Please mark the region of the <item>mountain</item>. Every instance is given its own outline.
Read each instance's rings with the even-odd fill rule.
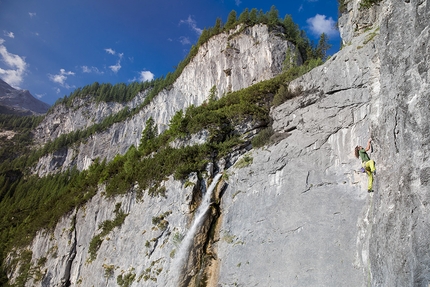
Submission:
[[[430,177],[429,92],[429,32],[430,6],[428,1],[362,1],[364,6],[358,1],[343,1],[339,27],[345,46],[323,64],[298,77],[300,66],[283,73],[281,67],[289,52],[296,51],[294,44],[264,24],[220,33],[200,47],[198,53],[172,85],[162,90],[149,104],[134,112],[149,92],[144,90],[130,103],[98,103],[76,98],[71,106],[55,106],[34,132],[37,144],[45,147],[58,139],[68,140],[126,109],[130,116],[114,123],[66,146],[59,143],[54,151],[47,150],[30,168],[37,176],[26,176],[21,188],[0,193],[9,205],[17,206],[14,213],[6,214],[8,232],[18,241],[31,240],[24,247],[18,246],[5,256],[6,275],[10,283],[25,286],[369,286],[427,286],[430,282],[430,219],[428,211]],[[371,136],[373,149],[368,153],[376,163],[376,175],[372,193],[367,193],[367,175],[360,172],[361,163],[352,152],[357,145],[364,145]],[[214,85],[218,90],[215,101],[209,91]],[[29,196],[25,204],[19,206],[19,196]],[[34,230],[41,220],[46,228]]]
[[[19,90],[15,89],[5,82],[0,79],[0,113],[4,114],[27,115],[34,115],[45,114],[48,110],[50,106],[47,104],[33,97],[28,90]]]

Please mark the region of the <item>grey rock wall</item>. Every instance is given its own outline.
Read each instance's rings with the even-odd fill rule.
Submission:
[[[378,190],[374,199],[374,216],[370,248],[373,286],[426,286],[430,285],[430,233],[429,208],[430,190],[429,181],[430,129],[429,122],[430,76],[429,72],[430,64],[430,1],[387,1],[386,5],[391,5],[391,12],[382,22],[380,28],[381,36],[375,41],[381,64],[380,75],[381,88],[379,100],[380,115],[372,124],[372,133],[375,140],[376,159],[378,168]]]

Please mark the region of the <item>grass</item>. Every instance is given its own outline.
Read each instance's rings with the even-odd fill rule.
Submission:
[[[235,165],[236,168],[243,168],[248,166],[252,164],[253,163],[253,159],[252,156],[248,155],[244,155],[240,160],[239,159]]]

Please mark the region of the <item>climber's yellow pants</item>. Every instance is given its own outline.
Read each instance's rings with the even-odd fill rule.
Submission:
[[[363,167],[364,167],[366,172],[368,176],[368,190],[372,190],[373,184],[373,173],[375,170],[375,164],[373,160],[370,160],[366,162],[363,162]]]

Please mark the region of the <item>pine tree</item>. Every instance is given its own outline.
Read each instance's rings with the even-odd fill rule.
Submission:
[[[239,23],[244,23],[242,24],[248,25],[249,23],[249,11],[247,7],[240,15],[239,18]]]
[[[298,25],[295,23],[294,22],[291,15],[286,15],[283,21],[283,25],[286,31],[285,32],[289,40],[296,40],[300,33],[300,31]]]
[[[229,13],[227,21],[224,28],[227,31],[231,29],[236,25],[237,19],[237,15],[235,10],[233,10]]]
[[[257,15],[258,13],[256,8],[255,8],[251,9],[251,10],[249,14],[249,17],[250,25],[254,25],[257,24],[257,17],[258,17]]]
[[[326,34],[324,33],[322,33],[319,39],[316,50],[316,58],[320,58],[321,60],[325,60],[327,56],[327,52],[330,48],[331,46],[328,42],[328,38]]]
[[[270,11],[267,12],[267,19],[269,26],[274,26],[278,24],[279,19],[279,13],[275,6],[273,5],[272,4]]]
[[[222,30],[222,22],[221,18],[217,18],[216,21],[215,25],[212,30],[212,35],[216,35],[220,33]]]

